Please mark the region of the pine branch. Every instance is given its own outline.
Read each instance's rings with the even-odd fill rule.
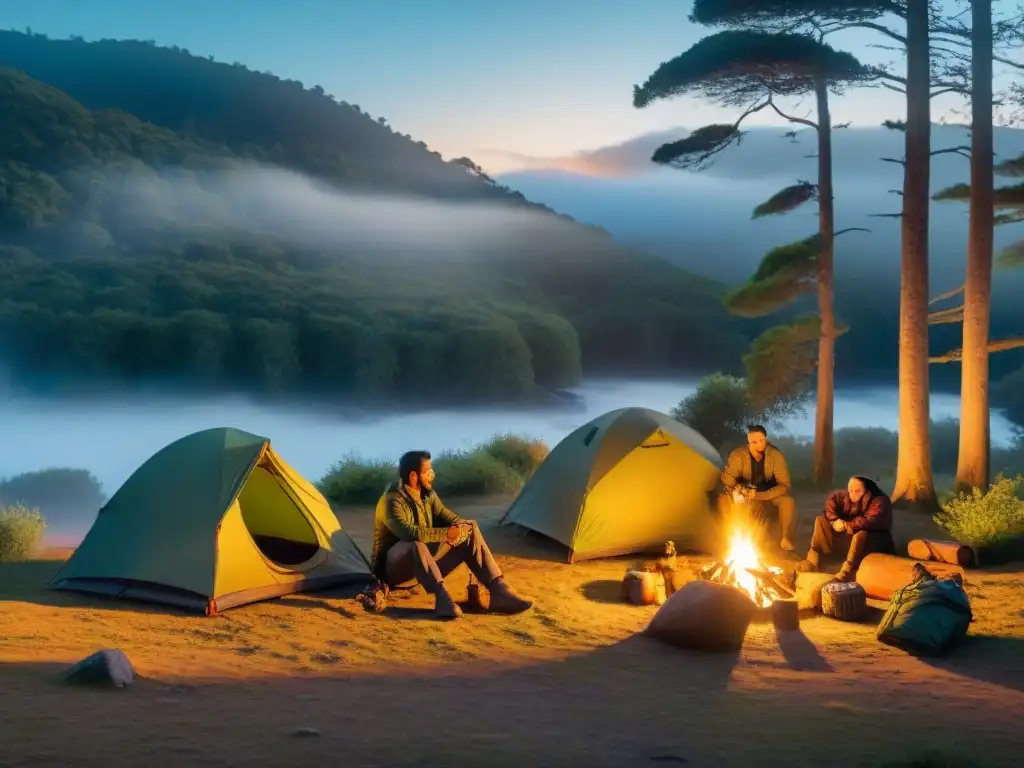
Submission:
[[[931,325],[961,323],[963,321],[964,313],[964,305],[959,306],[930,313],[928,316],[928,324]]]
[[[934,194],[931,198],[935,201],[957,201],[961,202],[969,200],[970,196],[970,186],[965,183],[959,183],[954,185],[947,187]]]
[[[768,107],[768,99],[749,106],[733,124],[713,124],[699,128],[683,139],[660,146],[653,154],[651,159],[653,163],[669,165],[682,169],[693,168],[697,170],[703,170],[712,158],[732,145],[741,143],[743,133],[740,129],[743,122],[750,116]]]
[[[769,106],[779,115],[790,122],[803,125],[811,128],[817,130],[819,127],[817,123],[808,119],[789,115],[780,110],[771,98],[769,98]]]
[[[1024,208],[1020,212],[1008,213],[999,213],[994,218],[994,226],[1000,226],[1008,224],[1024,223]]]
[[[1008,208],[1013,209],[1024,208],[1024,183],[1015,185],[999,187],[994,190],[994,204],[996,208]],[[954,201],[965,202],[970,200],[970,185],[965,183],[959,183],[938,191],[932,199],[936,201]]]
[[[900,131],[905,133],[907,129],[906,121],[892,120],[884,120],[882,126],[888,129]]]
[[[996,257],[995,266],[1001,269],[1016,269],[1024,266],[1024,240],[1021,240],[1005,247]]]
[[[1024,71],[1024,62],[1021,62],[996,55],[994,55],[993,60],[1016,69]]]
[[[838,26],[829,31],[840,31],[844,29],[850,29],[859,28],[872,30],[884,35],[906,46],[906,37],[883,25],[875,22],[867,21],[859,21],[843,25]]]
[[[966,158],[966,159],[970,159],[970,146],[957,146],[955,147],[950,147],[931,151],[930,154],[932,157],[945,154],[957,154]]]
[[[816,274],[817,262],[821,252],[821,240],[820,233],[816,233],[801,240],[775,247],[763,257],[757,269],[751,278],[751,282],[758,283],[774,278],[797,279],[812,279]]]
[[[1024,337],[1012,337],[1010,338],[996,340],[989,343],[987,349],[988,353],[995,353],[1020,348],[1024,348]],[[962,360],[963,348],[956,348],[942,355],[933,357],[929,357],[929,363],[943,363],[958,362]]]
[[[988,346],[988,352],[993,353],[1019,348],[1024,348],[1024,337],[1011,337],[990,342]]]
[[[782,275],[777,275],[761,281],[749,281],[726,295],[723,300],[726,309],[732,314],[739,317],[752,318],[762,317],[773,313],[794,301],[802,295],[813,290],[816,282],[813,278],[801,278]]]
[[[933,305],[942,301],[952,298],[961,294],[964,292],[966,286],[962,284],[959,287],[938,295],[929,300],[929,305]]]
[[[786,324],[770,328],[755,339],[748,354],[743,359],[747,374],[748,389],[755,403],[768,403],[783,397],[791,397],[802,392],[806,389],[817,366],[818,358],[817,351],[821,330],[820,316],[814,315],[803,315]]]
[[[1024,177],[1024,154],[1020,157],[1007,160],[1000,163],[995,166],[994,170],[997,175],[1009,177]]]
[[[753,211],[752,218],[755,219],[770,215],[782,214],[791,212],[807,202],[817,199],[818,189],[817,185],[806,181],[800,181],[796,184],[789,186],[772,195],[768,200],[758,205]]]

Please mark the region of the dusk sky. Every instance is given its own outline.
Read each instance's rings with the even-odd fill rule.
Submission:
[[[676,127],[694,127],[735,115],[689,99],[679,99],[637,111],[631,104],[632,85],[642,82],[662,62],[677,55],[709,31],[688,22],[689,0],[517,0],[513,3],[470,0],[126,0],[33,0],[0,3],[0,27],[34,31],[55,37],[151,39],[162,45],[177,45],[198,54],[314,84],[376,116],[384,116],[395,129],[422,140],[447,157],[468,154],[496,173],[516,165],[513,156],[553,157],[624,141],[642,133]],[[835,120],[874,125],[904,113],[901,94],[870,88],[842,98],[834,107]],[[890,61],[898,54],[869,47],[883,41],[876,33],[861,31],[834,36],[832,42],[871,62]],[[951,105],[936,103],[936,119]],[[781,122],[765,112],[762,123]],[[810,103],[795,108],[809,112]]]

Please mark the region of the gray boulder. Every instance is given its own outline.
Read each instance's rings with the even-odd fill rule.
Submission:
[[[71,684],[80,684],[121,688],[131,684],[134,679],[134,670],[126,655],[121,650],[111,649],[102,649],[75,664],[64,676],[64,682]]]

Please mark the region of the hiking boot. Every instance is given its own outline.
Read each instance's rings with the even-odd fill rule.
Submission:
[[[797,563],[794,569],[795,572],[801,572],[812,573],[817,572],[818,566],[808,559],[804,559]]]
[[[462,610],[451,597],[445,586],[441,583],[438,587],[435,593],[435,606],[434,611],[436,619],[451,620],[456,619],[462,616]]]
[[[504,579],[500,577],[489,586],[490,599],[489,604],[489,612],[505,614],[516,614],[526,611],[532,606],[533,602],[520,596],[505,583]]]

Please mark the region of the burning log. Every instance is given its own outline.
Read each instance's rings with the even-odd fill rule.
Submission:
[[[746,569],[751,573],[777,592],[786,599],[795,597],[795,592],[787,587],[781,582],[778,574],[769,570],[755,569]]]
[[[794,592],[781,583],[782,569],[772,566],[764,566],[751,537],[747,534],[739,533],[734,535],[728,552],[724,560],[711,563],[700,571],[698,575],[699,579],[737,588],[748,595],[757,608],[768,609],[777,600],[794,598]]]

